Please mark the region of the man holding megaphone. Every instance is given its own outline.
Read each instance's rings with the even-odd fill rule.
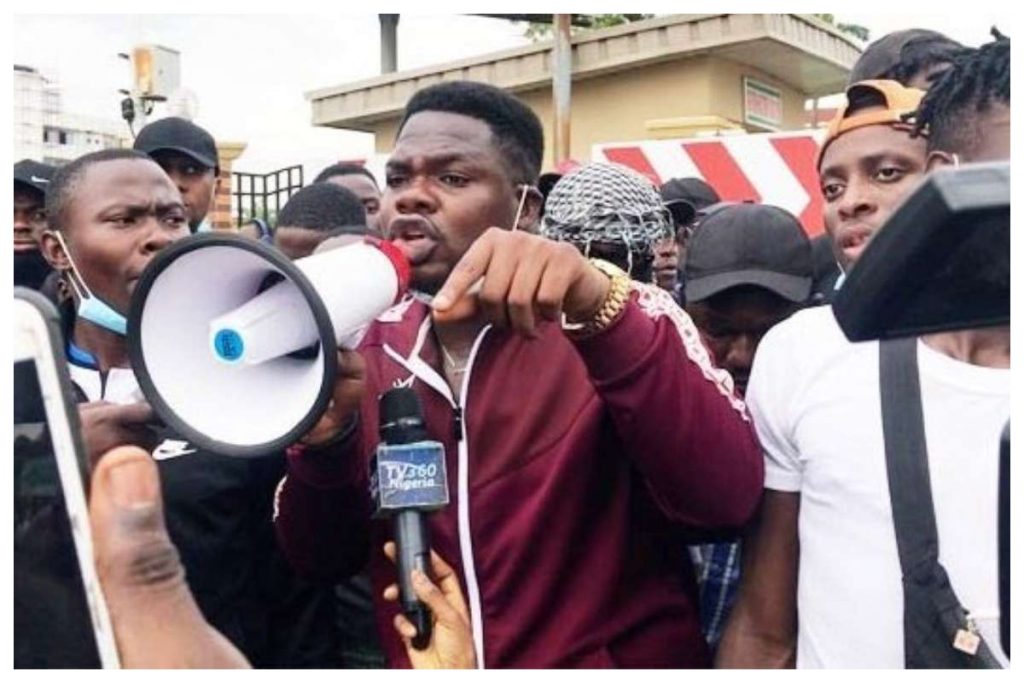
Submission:
[[[188,216],[179,191],[160,167],[140,151],[107,150],[82,156],[58,170],[52,181],[47,229],[41,240],[43,253],[62,279],[66,295],[62,307],[70,375],[79,398],[83,440],[93,461],[113,446],[129,444],[143,447],[155,461],[160,473],[168,530],[181,555],[190,587],[205,618],[245,653],[255,665],[325,665],[329,660],[315,659],[325,648],[310,646],[313,641],[326,637],[308,625],[287,624],[292,636],[286,648],[270,644],[266,637],[275,605],[267,596],[266,583],[282,594],[288,592],[296,606],[316,600],[312,593],[299,594],[290,572],[268,580],[265,573],[276,557],[282,566],[270,521],[273,492],[284,468],[283,457],[241,461],[197,447],[158,420],[142,396],[128,350],[126,313],[140,275],[159,252],[189,236]],[[186,385],[193,379],[183,375],[179,380]],[[322,621],[330,628],[329,615]]]
[[[369,552],[378,610],[378,629],[391,665],[409,666],[406,650],[391,630],[399,608],[382,594],[395,575],[381,548],[391,537],[392,525],[372,520],[367,475],[371,456],[379,452],[380,395],[393,387],[410,387],[420,400],[427,439],[442,446],[450,504],[428,515],[431,546],[448,561],[466,594],[477,665],[491,667],[699,667],[710,663],[697,618],[693,572],[679,581],[678,533],[740,527],[752,515],[763,481],[763,462],[743,404],[735,395],[729,374],[714,367],[691,321],[662,290],[635,283],[608,263],[588,261],[574,248],[534,235],[542,198],[535,188],[543,151],[543,132],[537,117],[519,100],[491,86],[455,81],[421,90],[408,102],[388,168],[381,213],[382,233],[409,258],[414,297],[372,324],[357,349],[338,353],[339,375],[327,413],[289,454],[289,473],[277,492],[277,530],[283,549],[299,571],[329,579],[359,569]]]

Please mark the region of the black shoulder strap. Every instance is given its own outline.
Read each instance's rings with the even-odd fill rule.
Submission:
[[[917,360],[917,338],[884,341],[880,343],[880,379],[882,419],[890,495],[901,564],[904,574],[914,574],[915,567],[932,565],[938,561],[938,542],[931,488]]]
[[[903,577],[905,661],[907,668],[999,668],[998,664],[986,645],[974,631],[950,584],[947,574],[939,562],[939,546],[930,479],[917,358],[917,338],[881,341],[879,362],[882,420],[889,489],[898,550]],[[974,655],[953,646],[959,635],[969,647],[972,643],[978,647]]]

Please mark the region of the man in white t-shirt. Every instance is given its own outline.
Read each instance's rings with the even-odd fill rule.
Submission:
[[[902,577],[890,501],[881,416],[878,343],[851,344],[843,336],[829,306],[802,311],[767,333],[759,348],[746,397],[766,455],[766,493],[757,526],[751,533],[739,596],[719,650],[718,666],[768,667],[897,668],[904,667],[904,619]],[[1000,69],[980,69],[974,54],[956,66],[929,93],[935,105],[928,143],[904,122],[922,94],[888,82],[864,82],[848,89],[849,105],[832,121],[819,159],[826,223],[843,269],[853,266],[868,241],[927,169],[944,163],[1009,158],[1009,68],[1006,44],[1005,84],[978,84],[986,78],[999,78]],[[993,650],[998,650],[998,589],[996,542],[999,435],[1009,416],[1009,329],[931,335],[918,341],[917,351],[931,484],[939,541],[939,557],[960,600]]]

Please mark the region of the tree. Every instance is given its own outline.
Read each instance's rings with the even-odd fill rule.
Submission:
[[[844,23],[837,23],[833,14],[814,14],[813,16],[826,23],[835,27],[840,31],[853,36],[864,42],[869,41],[870,33],[869,29],[861,25]]]
[[[603,28],[629,23],[653,17],[653,14],[573,14],[572,19],[572,29],[573,33],[583,30]],[[868,28],[858,24],[836,22],[834,14],[814,14],[813,16],[845,33],[855,37],[862,41],[867,42],[870,38],[870,32]],[[527,26],[524,35],[535,42],[541,40],[549,38],[553,31],[551,21],[540,21],[526,20]],[[524,21],[515,17],[528,17],[532,15],[489,15],[511,19],[517,23]]]

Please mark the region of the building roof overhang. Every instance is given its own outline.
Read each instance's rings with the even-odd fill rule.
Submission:
[[[702,14],[698,15],[671,15],[583,33],[572,38],[573,81],[635,69],[651,64],[708,55],[751,66],[812,97],[842,92],[850,69],[863,49],[856,39],[809,15],[787,14]],[[548,86],[551,81],[551,40],[531,45],[477,56],[444,64],[394,73],[305,93],[311,104],[313,125],[371,131],[377,123],[395,118],[415,91],[437,82],[468,79],[485,82],[518,93]]]

